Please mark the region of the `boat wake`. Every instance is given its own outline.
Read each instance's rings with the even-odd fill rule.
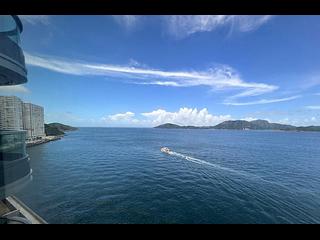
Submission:
[[[242,173],[242,172],[229,168],[220,166],[221,165],[211,163],[200,159],[188,156],[177,152],[171,151],[167,153],[170,155],[175,156],[191,162],[203,165],[207,165],[215,168],[218,169],[231,172],[238,174],[244,175],[248,175],[246,173]]]
[[[161,151],[169,155],[181,158],[182,159],[187,160],[187,161],[202,165],[206,165],[214,168],[220,170],[226,171],[234,174],[243,176],[244,177],[258,179],[258,180],[270,183],[274,183],[264,179],[261,177],[254,174],[249,173],[242,171],[237,170],[221,166],[221,165],[216,164],[212,163],[193,157],[185,155],[181,153],[175,152],[171,150],[168,148],[162,148]]]
[[[193,157],[185,155],[181,153],[175,152],[169,149],[170,148],[165,148],[165,151],[162,150],[162,152],[166,153],[166,154],[180,158],[188,161],[191,162],[202,165],[206,165],[214,168],[218,170],[226,171],[246,178],[253,179],[256,181],[264,182],[269,184],[276,185],[280,187],[289,191],[291,190],[279,183],[271,181],[265,179],[260,176],[250,173],[233,169],[221,166],[221,165],[216,164],[212,163]]]
[[[172,156],[178,157],[185,160],[198,164],[205,165],[215,168],[215,169],[225,171],[240,176],[247,178],[258,180],[266,183],[280,185],[276,183],[271,181],[266,180],[261,177],[251,173],[249,173],[242,171],[236,170],[231,168],[223,167],[217,164],[212,163],[202,160],[201,159],[188,156],[181,153],[175,152],[170,150],[170,151],[166,153]],[[279,186],[283,187],[282,185]]]

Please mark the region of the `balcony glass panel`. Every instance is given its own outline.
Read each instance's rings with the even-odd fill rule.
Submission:
[[[20,45],[20,32],[14,19],[11,15],[1,15],[0,18],[0,35],[9,37],[11,40]]]
[[[19,159],[27,156],[25,145],[25,139],[26,133],[23,131],[0,131],[0,161],[11,161]]]

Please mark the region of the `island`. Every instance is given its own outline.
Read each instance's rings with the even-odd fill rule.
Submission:
[[[320,126],[314,126],[298,127],[291,125],[282,124],[276,123],[269,123],[268,121],[264,120],[244,121],[246,120],[228,120],[230,121],[225,121],[221,123],[214,126],[181,126],[176,124],[168,123],[157,126],[154,128],[175,129],[218,129],[241,130],[270,130],[291,131],[320,131]]]
[[[68,131],[73,131],[77,130],[77,128],[66,125],[59,123],[48,123],[50,124],[45,124],[45,132],[46,136],[62,136]]]

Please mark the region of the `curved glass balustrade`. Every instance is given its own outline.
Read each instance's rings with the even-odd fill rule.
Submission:
[[[20,31],[19,27],[15,19],[10,15],[1,15],[0,18],[0,34],[6,36],[16,43],[20,45]]]
[[[28,155],[26,152],[26,146],[25,141],[26,131],[0,131],[0,199],[16,191],[17,187],[21,187],[22,184],[30,180],[31,175],[30,164]]]
[[[12,85],[21,84],[27,82],[27,71],[25,67],[25,59],[22,51],[20,47],[20,34],[22,30],[22,26],[20,21],[18,17],[13,15],[0,15],[0,85]]]

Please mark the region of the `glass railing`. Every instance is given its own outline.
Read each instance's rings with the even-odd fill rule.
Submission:
[[[20,31],[14,18],[10,15],[0,15],[0,33],[6,36],[17,44],[20,45]]]
[[[25,141],[26,131],[0,131],[0,198],[6,197],[6,195],[15,191],[28,180],[30,180],[31,175],[31,171],[29,159],[28,155],[26,152],[26,145]]]
[[[23,52],[19,46],[20,42],[20,35],[21,27],[17,26],[19,21],[10,15],[0,15],[0,85],[10,85],[21,84],[27,82],[27,71],[25,67],[25,60]]]
[[[24,131],[1,131],[0,129],[0,161],[9,161],[24,157],[27,155],[26,151],[25,142],[26,132]]]
[[[25,65],[25,61],[23,53],[19,45],[15,44],[15,42],[11,41],[6,34],[0,32],[0,54],[4,55],[16,61],[22,65],[24,66]]]

